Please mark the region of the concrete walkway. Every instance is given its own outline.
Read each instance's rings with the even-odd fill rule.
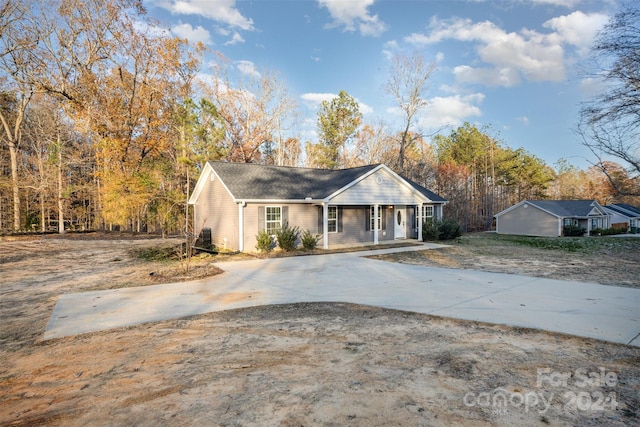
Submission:
[[[640,346],[640,289],[636,289],[469,270],[458,270],[407,265],[363,258],[367,255],[430,248],[438,244],[349,253],[230,262],[215,264],[226,272],[221,275],[198,281],[60,295],[43,337],[48,339],[216,311],[268,304],[279,304],[303,302],[349,302],[456,318],[540,329]]]

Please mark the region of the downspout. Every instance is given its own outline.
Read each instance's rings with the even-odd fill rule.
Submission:
[[[329,245],[328,238],[329,240],[328,229],[328,202],[324,202],[322,203],[323,213],[323,249],[329,249]]]
[[[561,237],[562,235],[562,228],[563,218],[559,218],[558,221],[558,237]]]
[[[417,207],[418,212],[417,213],[418,225],[417,229],[418,235],[417,237],[419,242],[423,242],[422,233],[423,220],[422,215],[422,204],[419,204]]]
[[[238,220],[239,224],[238,237],[239,241],[238,242],[238,251],[243,253],[244,249],[244,208],[246,204],[245,200],[238,203]]]
[[[377,204],[374,204],[374,220],[373,224],[374,234],[374,242],[373,242],[376,246],[379,242],[378,227],[378,218],[379,220],[378,214],[378,210],[379,204],[375,203]]]

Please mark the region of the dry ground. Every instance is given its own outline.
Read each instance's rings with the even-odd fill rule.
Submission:
[[[463,321],[347,304],[302,304],[259,307],[197,316],[42,342],[41,337],[58,295],[68,292],[144,285],[216,274],[209,257],[194,259],[189,275],[180,261],[148,262],[132,256],[132,250],[173,244],[177,241],[81,239],[0,241],[0,425],[328,425],[640,425],[640,348],[537,331]],[[539,249],[510,247],[498,256],[486,247],[510,245],[465,240],[451,248],[432,253],[409,253],[393,260],[472,268],[492,268],[535,274],[529,267],[535,261],[553,277],[594,281],[595,273],[576,262],[569,277],[563,268],[549,268],[553,260],[570,253],[538,253]],[[629,271],[615,279],[628,287],[638,283],[638,269],[610,267],[610,273]],[[631,265],[639,254],[628,249]]]

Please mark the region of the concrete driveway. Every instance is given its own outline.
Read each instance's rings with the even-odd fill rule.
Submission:
[[[407,265],[363,258],[371,254],[421,249],[438,246],[426,244],[421,247],[395,248],[387,250],[221,263],[215,264],[226,272],[221,275],[197,281],[61,295],[57,302],[43,337],[48,339],[204,313],[259,305],[305,302],[349,302],[456,318],[540,329],[640,346],[640,289],[636,289],[469,270],[458,270]]]

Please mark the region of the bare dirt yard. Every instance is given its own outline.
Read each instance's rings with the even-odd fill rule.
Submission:
[[[323,426],[576,425],[640,425],[640,348],[526,329],[456,320],[349,304],[325,303],[268,306],[214,313],[46,341],[41,338],[59,294],[186,280],[220,273],[211,263],[233,256],[200,256],[193,260],[187,274],[184,260],[153,260],[171,252],[179,240],[114,238],[110,236],[72,235],[62,238],[0,241],[0,425],[120,425]],[[534,243],[471,235],[444,249],[397,254],[389,261],[508,272],[639,287],[640,239],[602,240],[585,243]]]

